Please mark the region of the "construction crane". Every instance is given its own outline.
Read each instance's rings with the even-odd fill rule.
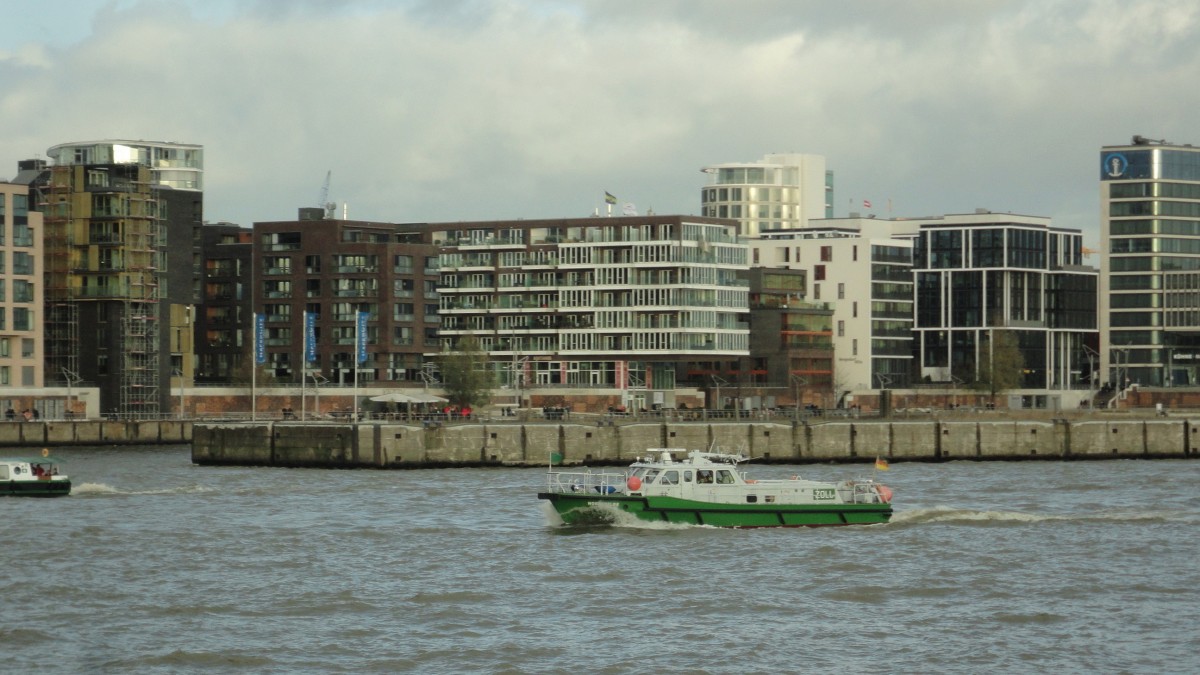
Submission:
[[[318,205],[319,207],[324,209],[324,215],[325,219],[333,219],[336,211],[336,203],[328,201],[332,172],[330,169],[327,174],[321,190]]]

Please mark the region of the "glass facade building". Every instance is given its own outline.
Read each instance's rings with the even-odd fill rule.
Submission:
[[[995,330],[1013,332],[1025,359],[1020,389],[1059,390],[1089,386],[1087,345],[1093,349],[1097,323],[1096,300],[1098,271],[1082,264],[1082,232],[1049,227],[1049,219],[985,212],[967,215],[947,215],[943,220],[922,225],[914,252],[916,292],[916,330],[920,375],[931,382],[975,382]]]
[[[1100,155],[1102,274],[1103,301],[1101,308],[1101,358],[1109,382],[1120,388],[1135,384],[1146,386],[1200,386],[1200,148],[1135,137],[1129,145],[1102,147]]]

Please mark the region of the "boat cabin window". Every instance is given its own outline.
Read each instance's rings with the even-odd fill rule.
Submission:
[[[5,464],[0,464],[0,480],[9,480],[9,466]]]
[[[697,484],[709,484],[713,483],[713,472],[710,470],[706,470],[702,469],[697,471]]]
[[[717,470],[717,483],[722,484],[733,484],[735,481],[732,471],[724,469]]]
[[[645,483],[653,483],[661,471],[658,469],[652,468],[647,470],[645,476],[642,481]]]
[[[675,485],[679,484],[679,472],[676,470],[669,470],[663,472],[659,482],[664,485]]]
[[[683,481],[686,483],[691,483],[693,480],[693,474],[691,470],[685,470],[683,473]]]

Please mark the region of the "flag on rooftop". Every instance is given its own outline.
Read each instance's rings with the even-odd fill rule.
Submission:
[[[871,203],[869,200],[863,199],[863,204],[864,208],[868,208],[868,209],[872,207]]]
[[[608,204],[617,204],[617,198],[609,192],[605,192],[605,202]]]

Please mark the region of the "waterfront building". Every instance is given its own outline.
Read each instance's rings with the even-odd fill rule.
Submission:
[[[739,237],[755,237],[768,230],[804,228],[811,219],[833,218],[834,175],[827,170],[824,156],[791,153],[786,154],[770,154],[755,162],[715,164],[702,169],[708,176],[707,184],[701,188],[701,214],[707,217],[737,220]]]
[[[1101,236],[1101,286],[1104,300],[1100,308],[1100,356],[1108,382],[1121,389],[1130,385],[1188,387],[1200,386],[1200,148],[1134,136],[1131,143],[1100,148]]]
[[[451,349],[470,334],[492,355],[506,386],[598,387],[620,390],[623,404],[635,408],[673,405],[675,387],[686,384],[707,388],[706,374],[728,369],[729,362],[749,356],[748,293],[744,273],[747,268],[747,247],[737,239],[735,223],[720,219],[657,215],[627,217],[505,221],[439,225],[441,338],[443,347]]]
[[[194,379],[198,383],[245,384],[252,381],[250,355],[247,346],[251,344],[253,305],[252,291],[253,231],[230,223],[205,224],[201,231],[201,265],[203,272],[200,302],[194,313],[196,366]]]
[[[486,355],[502,386],[515,393],[532,388],[615,390],[623,404],[633,407],[673,404],[675,386],[686,381],[704,386],[703,373],[749,355],[745,272],[747,253],[729,220],[664,216],[407,224],[328,220],[306,208],[297,221],[254,223],[254,308],[265,317],[265,357],[268,370],[279,381],[298,382],[302,374],[348,385],[353,380],[356,316],[365,311],[366,362],[359,367],[358,382],[437,382],[437,358],[471,336]],[[306,330],[305,314],[315,317]]]
[[[750,301],[750,355],[754,385],[765,385],[788,392],[781,398],[790,399],[794,404],[826,406],[823,394],[832,389],[834,371],[833,320],[833,304],[807,301],[807,271],[779,268],[753,267],[748,270]]]
[[[156,416],[166,409],[172,374],[181,379],[191,376],[193,350],[191,321],[199,289],[199,230],[203,221],[203,154],[200,146],[174,143],[110,140],[57,145],[48,150],[53,166],[28,166],[25,178],[38,194],[38,207],[44,214],[46,238],[46,373],[69,385],[73,378],[98,385],[104,413],[129,417]]]
[[[845,396],[849,392],[908,388],[913,382],[913,299],[912,250],[917,224],[910,221],[890,221],[856,217],[814,221],[806,228],[764,232],[760,238],[750,240],[753,266],[806,270],[808,281],[808,301],[832,306],[832,337],[835,360],[827,395],[829,406],[846,405]]]
[[[44,287],[43,280],[43,229],[42,214],[30,208],[29,190],[27,186],[10,183],[0,183],[0,391],[9,388],[33,389],[43,387],[43,321],[42,312]],[[0,412],[15,407],[16,403],[0,394]],[[56,411],[42,410],[48,416]]]
[[[441,346],[438,334],[438,246],[433,241],[433,226],[327,219],[320,208],[303,208],[297,221],[255,222],[253,229],[254,255],[252,288],[254,311],[262,316],[265,329],[264,368],[276,381],[317,386],[325,382],[347,385],[357,382],[423,382]],[[355,364],[358,313],[365,313],[365,362]]]
[[[916,290],[915,335],[920,380],[960,387],[977,380],[996,331],[1010,331],[1016,338],[1025,361],[1019,387],[1025,399],[1008,403],[1008,407],[1061,408],[1063,390],[1090,389],[1089,350],[1096,355],[1098,270],[1083,265],[1081,231],[1051,227],[1049,218],[999,213],[979,209],[976,213],[921,220],[914,253]]]

